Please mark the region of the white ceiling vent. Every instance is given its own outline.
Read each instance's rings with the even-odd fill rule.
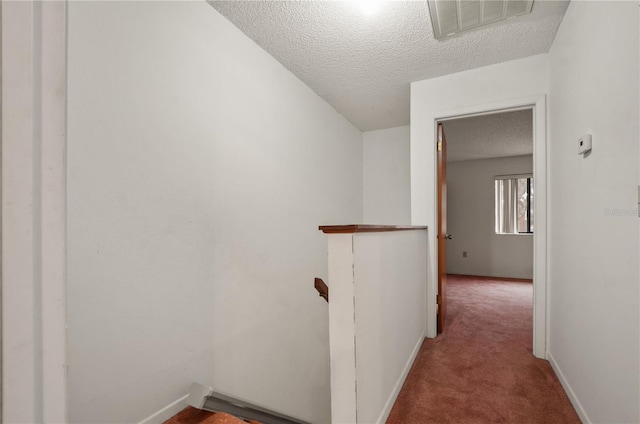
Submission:
[[[533,0],[429,0],[428,2],[435,38],[442,39],[460,32],[486,25],[515,16],[531,13]]]

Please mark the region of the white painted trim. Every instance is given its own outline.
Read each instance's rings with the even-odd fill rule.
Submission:
[[[434,144],[431,148],[435,149],[437,122],[465,117],[499,113],[509,111],[528,109],[533,109],[534,149],[533,157],[536,192],[535,214],[536,218],[536,229],[534,235],[534,289],[533,334],[533,352],[536,357],[546,358],[546,350],[548,338],[547,317],[547,287],[548,275],[547,265],[548,261],[547,240],[549,236],[547,222],[548,209],[547,204],[548,181],[547,152],[547,137],[546,122],[547,118],[546,101],[546,94],[538,95],[490,103],[468,106],[436,112],[433,119]],[[428,305],[435,305],[437,289],[436,266],[430,270],[432,276],[429,280],[427,291]],[[427,337],[436,337],[436,314],[429,312],[427,316]],[[433,184],[437,184],[437,168],[434,155],[433,171],[434,175]],[[437,187],[433,195],[437,196]],[[433,203],[437,209],[437,200]],[[437,259],[437,242],[435,246]],[[438,212],[434,210],[434,217]]]
[[[357,423],[357,392],[355,328],[355,291],[353,234],[330,234],[327,239],[328,247],[328,283],[330,288],[329,317],[329,323],[331,386],[331,423]]]
[[[549,258],[547,241],[550,236],[550,228],[547,224],[549,213],[549,165],[548,145],[546,95],[540,95],[534,105],[533,111],[534,145],[533,159],[536,195],[535,209],[534,260],[533,337],[533,354],[539,358],[546,358],[549,338],[549,324],[548,313],[549,293],[548,289],[549,283],[549,275],[548,268]]]
[[[387,401],[376,422],[377,423],[385,423],[392,409],[408,375],[413,365],[423,343],[425,339],[425,334],[423,333],[418,340],[416,345],[413,350],[411,355],[408,360],[391,393]]]
[[[561,370],[559,366],[555,360],[550,352],[548,352],[547,356],[553,370],[560,382],[570,400],[580,419],[583,424],[591,424],[592,422],[589,418],[570,385]]]
[[[146,418],[139,422],[138,424],[161,424],[175,415],[181,411],[188,406],[187,402],[188,394],[187,394],[168,405]]]
[[[33,72],[33,32],[32,27],[34,12],[32,2],[3,2],[2,19],[2,121],[2,256],[2,304],[3,414],[2,421],[7,423],[18,422],[40,422],[40,417],[34,406],[38,384],[36,380],[36,350],[35,346],[36,330],[34,300],[36,294],[34,286],[35,253],[34,240],[34,177],[33,166],[35,129],[33,125],[35,118]]]
[[[2,251],[3,273],[2,325],[3,339],[2,354],[3,422],[67,422],[65,323],[65,213],[66,77],[66,2],[24,2],[3,2],[2,19],[2,64],[3,68],[2,91],[2,202],[3,228]]]
[[[60,1],[41,2],[41,64],[41,120],[40,177],[41,199],[40,203],[41,263],[42,352],[43,394],[43,422],[67,422],[66,327],[66,107],[66,77],[67,73],[66,58],[66,2]]]

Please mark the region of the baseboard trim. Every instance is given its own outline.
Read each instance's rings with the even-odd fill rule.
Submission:
[[[188,406],[186,400],[189,394],[187,394],[163,408],[146,418],[139,422],[138,424],[161,424],[178,413],[182,410]]]
[[[388,399],[376,422],[378,424],[385,423],[404,383],[407,377],[425,339],[426,335],[424,331],[419,338],[417,343],[412,352]]]
[[[554,358],[552,354],[548,350],[547,356],[552,368],[559,380],[571,402],[579,417],[583,424],[592,424],[592,423],[578,399],[576,395]]]

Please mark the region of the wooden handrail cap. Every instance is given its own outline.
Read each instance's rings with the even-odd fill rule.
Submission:
[[[381,225],[359,224],[351,224],[347,225],[331,225],[319,226],[319,230],[327,234],[363,233],[368,232],[388,232],[397,231],[420,230],[426,230],[428,226],[419,226],[405,225],[401,226],[393,225]]]

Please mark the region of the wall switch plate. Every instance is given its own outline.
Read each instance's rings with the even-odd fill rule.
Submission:
[[[591,134],[586,134],[579,139],[579,143],[578,154],[583,154],[591,150],[592,148],[592,138]]]

